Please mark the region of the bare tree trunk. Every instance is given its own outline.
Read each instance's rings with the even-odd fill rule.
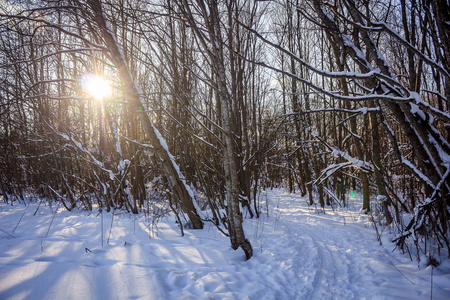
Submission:
[[[233,109],[233,105],[237,100],[233,99],[227,84],[227,74],[225,66],[224,43],[221,32],[221,24],[218,3],[215,1],[209,2],[207,8],[205,2],[198,0],[196,3],[200,9],[201,14],[204,24],[202,24],[206,30],[200,29],[196,19],[191,11],[191,3],[188,1],[180,1],[179,5],[187,21],[193,29],[195,34],[204,50],[208,55],[215,76],[221,115],[222,137],[224,146],[223,153],[226,195],[226,202],[228,227],[231,244],[233,249],[242,248],[247,259],[251,258],[253,254],[253,250],[251,244],[245,237],[243,226],[243,220],[239,205],[239,197],[240,193],[239,178],[237,170],[238,165],[238,161],[234,139],[235,134],[233,130],[237,126],[233,122],[237,119],[232,116]]]
[[[387,193],[384,181],[384,168],[382,164],[381,155],[381,151],[380,146],[381,140],[378,127],[379,119],[377,113],[375,113],[370,115],[369,119],[370,121],[370,126],[372,134],[372,155],[374,166],[375,183],[376,183],[378,195],[380,201],[383,208],[383,212],[386,217],[386,221],[388,225],[392,223],[393,219],[391,214],[388,208],[392,201],[390,201],[388,193]],[[371,103],[371,107],[373,107],[375,103]]]
[[[149,137],[154,147],[155,153],[161,160],[161,166],[170,188],[171,192],[189,218],[194,228],[199,229],[203,228],[203,223],[198,214],[195,204],[194,194],[188,185],[180,172],[179,168],[170,152],[166,143],[158,130],[154,125],[149,114],[147,105],[141,94],[140,88],[134,80],[127,66],[126,61],[121,48],[118,44],[114,33],[104,17],[103,11],[99,0],[87,0],[94,14],[94,20],[100,29],[100,33],[103,38],[106,45],[111,54],[111,57],[117,69],[123,85],[123,90],[126,92],[125,97],[136,109],[136,111],[143,111],[140,115],[143,128],[145,132]]]

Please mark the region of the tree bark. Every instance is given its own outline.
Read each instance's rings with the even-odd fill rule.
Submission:
[[[191,11],[191,3],[188,1],[180,1],[180,7],[187,21],[190,25],[204,50],[208,54],[215,78],[215,84],[217,88],[221,117],[222,137],[224,146],[223,159],[225,176],[226,202],[228,228],[232,249],[242,248],[247,259],[251,258],[253,254],[253,250],[251,244],[245,237],[243,226],[243,220],[239,205],[239,197],[240,193],[239,178],[237,169],[238,165],[238,160],[235,143],[233,138],[235,134],[233,130],[237,125],[233,123],[237,119],[232,116],[234,100],[227,84],[227,74],[225,65],[224,44],[221,31],[221,23],[218,5],[217,1],[212,1],[205,7],[205,2],[198,0],[196,3],[200,9],[202,18],[204,22],[203,26],[206,30],[200,29],[198,25],[198,20]]]
[[[121,48],[118,44],[115,35],[104,16],[100,0],[87,0],[94,15],[94,20],[98,27],[106,45],[111,54],[111,58],[117,69],[122,82],[126,98],[137,111],[141,111],[140,116],[143,128],[145,132],[149,137],[154,147],[154,152],[160,160],[162,169],[170,188],[171,192],[189,218],[192,223],[193,228],[198,229],[203,228],[203,223],[200,218],[194,203],[195,199],[193,193],[180,172],[179,168],[169,150],[167,144],[158,130],[153,123],[149,114],[147,105],[142,97],[140,89],[131,74]]]

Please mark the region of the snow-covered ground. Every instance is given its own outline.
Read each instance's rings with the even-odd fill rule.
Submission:
[[[325,215],[306,205],[306,200],[296,195],[284,194],[281,190],[268,191],[261,197],[264,215],[259,219],[245,219],[245,230],[254,247],[254,257],[245,262],[242,250],[231,251],[228,238],[221,235],[213,225],[208,223],[203,230],[185,230],[185,237],[181,237],[173,216],[163,220],[155,226],[149,226],[144,217],[127,214],[115,214],[111,228],[112,214],[80,211],[68,212],[60,207],[55,215],[56,207],[41,206],[36,214],[37,205],[23,206],[0,205],[0,299],[249,299],[432,299],[450,299],[450,261],[446,260],[436,268],[421,266],[400,253],[388,242],[389,236],[385,235],[382,247],[377,241],[374,230],[364,216],[348,209],[337,211],[327,209]]]

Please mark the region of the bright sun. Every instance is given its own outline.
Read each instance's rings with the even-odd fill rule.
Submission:
[[[90,74],[85,74],[81,79],[81,86],[84,91],[88,94],[96,99],[101,101],[104,98],[110,96],[112,93],[112,89],[110,83],[102,77],[96,75]]]

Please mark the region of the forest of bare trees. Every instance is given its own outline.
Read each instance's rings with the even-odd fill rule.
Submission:
[[[58,201],[67,209],[121,209],[138,214],[161,204],[176,215],[181,225],[199,229],[209,221],[229,237],[233,249],[242,248],[247,258],[252,256],[252,247],[243,230],[244,218],[258,218],[261,210],[260,190],[279,186],[308,197],[309,204],[322,208],[346,205],[350,194],[360,193],[364,212],[379,226],[390,226],[397,234],[394,241],[405,251],[423,244],[450,250],[450,6],[449,0],[379,0],[367,1],[345,0],[223,0],[0,0],[0,192],[5,203],[22,202],[31,197]],[[105,80],[111,89],[110,93],[96,95],[85,87],[93,77]]]

